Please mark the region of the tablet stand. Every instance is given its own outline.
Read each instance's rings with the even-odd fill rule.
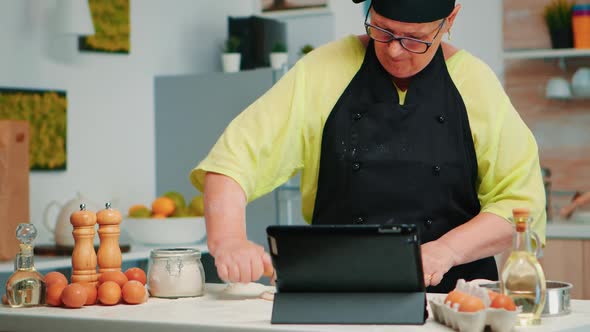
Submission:
[[[373,292],[369,293],[349,292],[333,292],[329,293],[321,292],[279,292],[275,294],[271,323],[276,324],[415,324],[424,324],[428,315],[426,309],[426,295],[422,292],[393,293],[389,292]]]

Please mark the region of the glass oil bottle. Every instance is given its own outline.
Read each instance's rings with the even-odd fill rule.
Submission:
[[[546,297],[546,282],[543,270],[537,258],[541,245],[538,235],[529,229],[531,220],[529,209],[514,209],[512,218],[516,228],[516,232],[514,236],[512,252],[503,267],[501,275],[501,287],[502,293],[510,296],[518,307],[520,306],[521,311],[518,315],[518,324],[522,326],[537,325],[541,323],[541,314],[544,308]],[[536,248],[534,251],[531,240],[531,236],[535,238],[536,244]]]
[[[20,242],[20,252],[16,254],[15,265],[15,271],[6,282],[6,293],[10,307],[24,307],[42,305],[46,303],[45,297],[46,291],[45,283],[41,274],[35,269],[33,259],[34,256],[33,243],[37,235],[37,230],[32,224],[22,223],[17,226],[16,236]]]

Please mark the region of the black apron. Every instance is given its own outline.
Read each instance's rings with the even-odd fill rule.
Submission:
[[[456,227],[470,220],[481,211],[476,189],[477,161],[465,105],[448,72],[441,47],[427,67],[412,78],[404,104],[399,106],[399,97],[391,77],[377,60],[372,39],[367,48],[363,64],[337,102],[325,123],[322,139],[318,185],[312,224],[358,224],[413,223],[419,226],[422,243],[435,240]],[[496,264],[492,256],[477,261],[451,268],[438,286],[426,288],[428,292],[448,292],[454,288],[457,280],[463,278],[467,280],[481,278],[498,280]]]

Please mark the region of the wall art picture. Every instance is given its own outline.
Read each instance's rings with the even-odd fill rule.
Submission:
[[[79,38],[79,51],[113,53],[128,54],[130,51],[130,25],[129,0],[89,0],[89,4],[95,31],[95,34],[91,36],[84,36]]]
[[[299,9],[318,8],[327,7],[328,0],[262,0],[262,11],[267,12]]]
[[[65,91],[49,90],[37,90],[6,88],[0,88],[0,119],[17,120],[25,120],[29,122],[30,139],[29,156],[31,170],[65,170],[67,159],[66,147],[67,119],[67,100]]]

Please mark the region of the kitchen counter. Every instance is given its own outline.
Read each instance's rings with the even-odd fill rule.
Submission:
[[[36,269],[40,271],[49,271],[62,268],[71,268],[71,256],[59,256],[61,257],[43,256],[35,255],[34,260]],[[134,244],[130,246],[130,251],[122,254],[122,262],[144,260],[148,260],[151,250],[159,247],[155,246],[134,245]],[[14,261],[0,262],[0,274],[5,273],[11,274],[14,270]],[[186,247],[198,249],[203,253],[209,252],[206,244],[199,244],[197,245],[190,245]]]
[[[272,306],[272,302],[256,298],[229,298],[223,295],[224,284],[207,284],[205,296],[196,298],[174,299],[166,299],[150,298],[148,302],[140,305],[92,306],[74,309],[55,308],[51,307],[19,308],[0,307],[0,331],[33,331],[42,330],[46,332],[56,331],[63,332],[71,331],[100,332],[113,330],[129,332],[139,331],[146,332],[167,330],[176,332],[191,331],[354,331],[452,331],[430,318],[424,326],[371,325],[271,325],[270,321]],[[572,313],[563,317],[544,318],[542,325],[532,328],[516,328],[515,331],[543,332],[548,331],[590,331],[590,301],[572,300]],[[429,297],[441,295],[429,294]]]
[[[549,239],[590,239],[590,223],[586,222],[562,221],[558,222],[548,222],[546,229],[546,237]]]

